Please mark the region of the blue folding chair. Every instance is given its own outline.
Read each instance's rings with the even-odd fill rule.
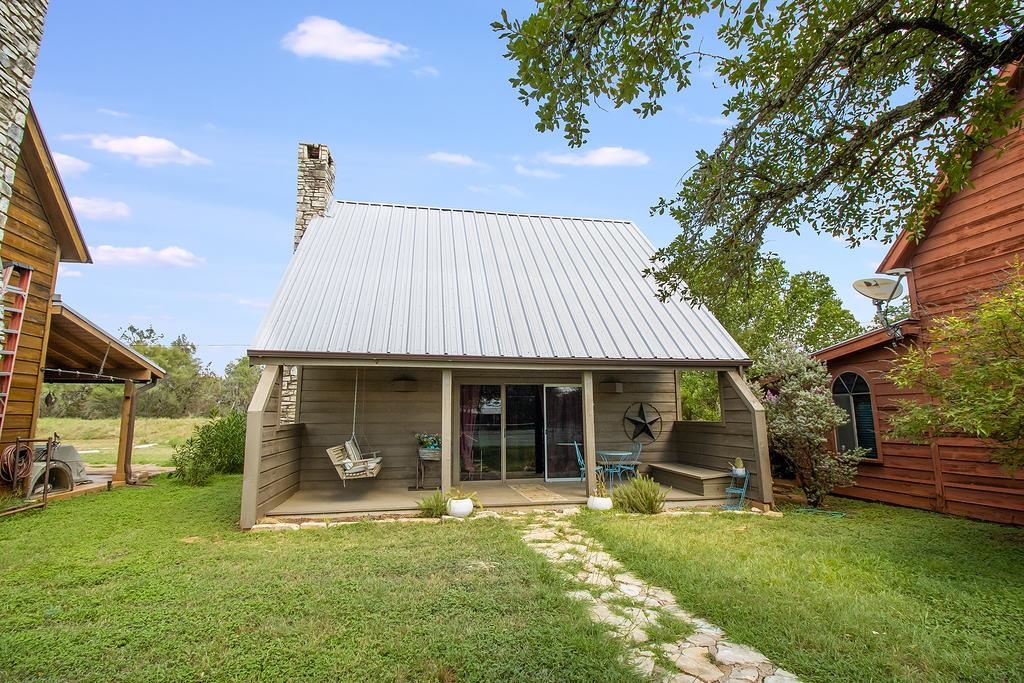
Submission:
[[[585,460],[578,442],[574,441],[573,444],[575,451],[580,472],[580,480],[585,482],[586,476],[586,469]],[[606,468],[599,466],[595,466],[595,474],[599,477],[606,472]]]
[[[742,510],[744,507],[745,497],[748,489],[750,472],[745,470],[743,476],[732,475],[730,484],[725,490],[727,496],[726,502],[721,508],[725,510]]]
[[[616,474],[621,482],[623,474],[630,473],[633,477],[637,476],[640,463],[640,457],[642,449],[642,444],[638,442],[633,442],[632,450],[630,454],[624,455],[616,466]]]

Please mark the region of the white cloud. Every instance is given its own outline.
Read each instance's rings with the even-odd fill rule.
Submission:
[[[127,113],[122,111],[106,108],[99,108],[96,112],[103,114],[113,117],[118,118],[126,118],[131,115]]]
[[[427,155],[427,159],[435,162],[463,166],[481,166],[481,164],[468,155],[438,151]]]
[[[260,300],[245,298],[239,298],[235,300],[237,304],[250,307],[257,309],[265,309],[269,308],[269,302]]]
[[[701,115],[692,114],[687,116],[687,121],[691,123],[703,125],[710,125],[724,127],[728,127],[734,124],[734,121],[721,115],[712,117]]]
[[[384,38],[378,37],[344,25],[337,21],[317,16],[311,16],[306,18],[282,39],[281,43],[284,48],[301,57],[318,57],[349,62],[364,62],[380,65],[387,65],[390,60],[400,57],[410,49],[406,46]]]
[[[95,263],[106,265],[167,265],[181,267],[192,267],[206,263],[204,259],[181,247],[175,246],[166,247],[158,250],[148,246],[140,247],[118,247],[107,245],[102,245],[92,250]]]
[[[436,67],[427,65],[415,69],[411,72],[418,77],[428,77],[435,78],[440,76],[440,71]]]
[[[57,152],[53,154],[54,161],[60,174],[67,177],[73,177],[85,172],[91,168],[91,164],[73,156]]]
[[[84,275],[83,271],[75,269],[69,268],[62,268],[58,270],[59,277],[70,278],[76,278],[81,277]]]
[[[105,151],[133,159],[141,166],[154,166],[166,164],[175,164],[189,166],[197,164],[210,164],[210,160],[181,147],[168,139],[149,136],[117,137],[106,134],[79,134],[62,136],[62,139],[84,139],[89,141],[91,148]]]
[[[70,201],[76,214],[87,219],[100,220],[109,220],[126,219],[131,216],[131,209],[125,202],[96,197],[85,197],[71,196]]]
[[[534,168],[530,168],[520,164],[515,164],[515,172],[520,175],[539,178],[554,179],[561,178],[562,174],[548,169]]]
[[[520,197],[526,195],[523,191],[514,185],[506,184],[499,184],[497,185],[488,185],[484,186],[476,185],[471,185],[466,188],[472,192],[482,194],[506,194],[511,196]]]
[[[562,165],[603,167],[614,166],[643,166],[650,162],[649,156],[641,151],[620,147],[602,147],[583,153],[576,153],[554,154],[547,153],[540,155],[541,160],[550,163]]]

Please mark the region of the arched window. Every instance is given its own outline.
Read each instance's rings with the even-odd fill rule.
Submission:
[[[869,385],[863,377],[853,372],[844,372],[833,382],[833,398],[835,403],[848,414],[849,419],[847,423],[836,428],[836,443],[839,450],[849,450],[860,447],[866,450],[864,458],[878,458],[874,417]]]

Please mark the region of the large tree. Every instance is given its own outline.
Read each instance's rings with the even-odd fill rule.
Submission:
[[[730,285],[750,279],[763,259],[766,229],[812,230],[845,239],[853,247],[865,238],[888,239],[903,228],[919,235],[938,198],[964,188],[973,152],[1006,132],[1016,120],[1012,94],[998,84],[1002,67],[1024,55],[1024,9],[1018,0],[831,0],[824,2],[745,0],[541,0],[534,14],[522,21],[503,15],[493,26],[507,42],[507,56],[518,64],[512,83],[524,104],[537,104],[538,130],[564,129],[569,145],[580,146],[587,140],[589,105],[631,106],[641,118],[656,114],[669,91],[686,89],[698,68],[713,65],[721,82],[733,90],[722,112],[735,121],[714,150],[699,152],[693,166],[685,171],[678,194],[657,204],[656,211],[669,211],[681,227],[679,236],[661,252],[652,272],[665,297],[677,293],[706,303],[725,299]]]
[[[829,279],[821,272],[809,271],[790,274],[779,257],[765,257],[756,265],[750,283],[740,287],[733,282],[726,289],[728,297],[712,306],[711,310],[752,359],[759,359],[773,342],[784,341],[808,353],[860,334],[864,329],[850,311],[844,307]]]

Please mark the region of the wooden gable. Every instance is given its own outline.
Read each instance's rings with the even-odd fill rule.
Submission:
[[[82,263],[92,261],[40,129],[34,111],[30,107],[16,171],[6,227],[0,245],[0,257],[4,262],[15,261],[33,267],[32,280],[14,370],[14,374],[0,444],[12,443],[17,437],[30,438],[34,436],[49,328],[50,302],[54,292],[59,261]]]

